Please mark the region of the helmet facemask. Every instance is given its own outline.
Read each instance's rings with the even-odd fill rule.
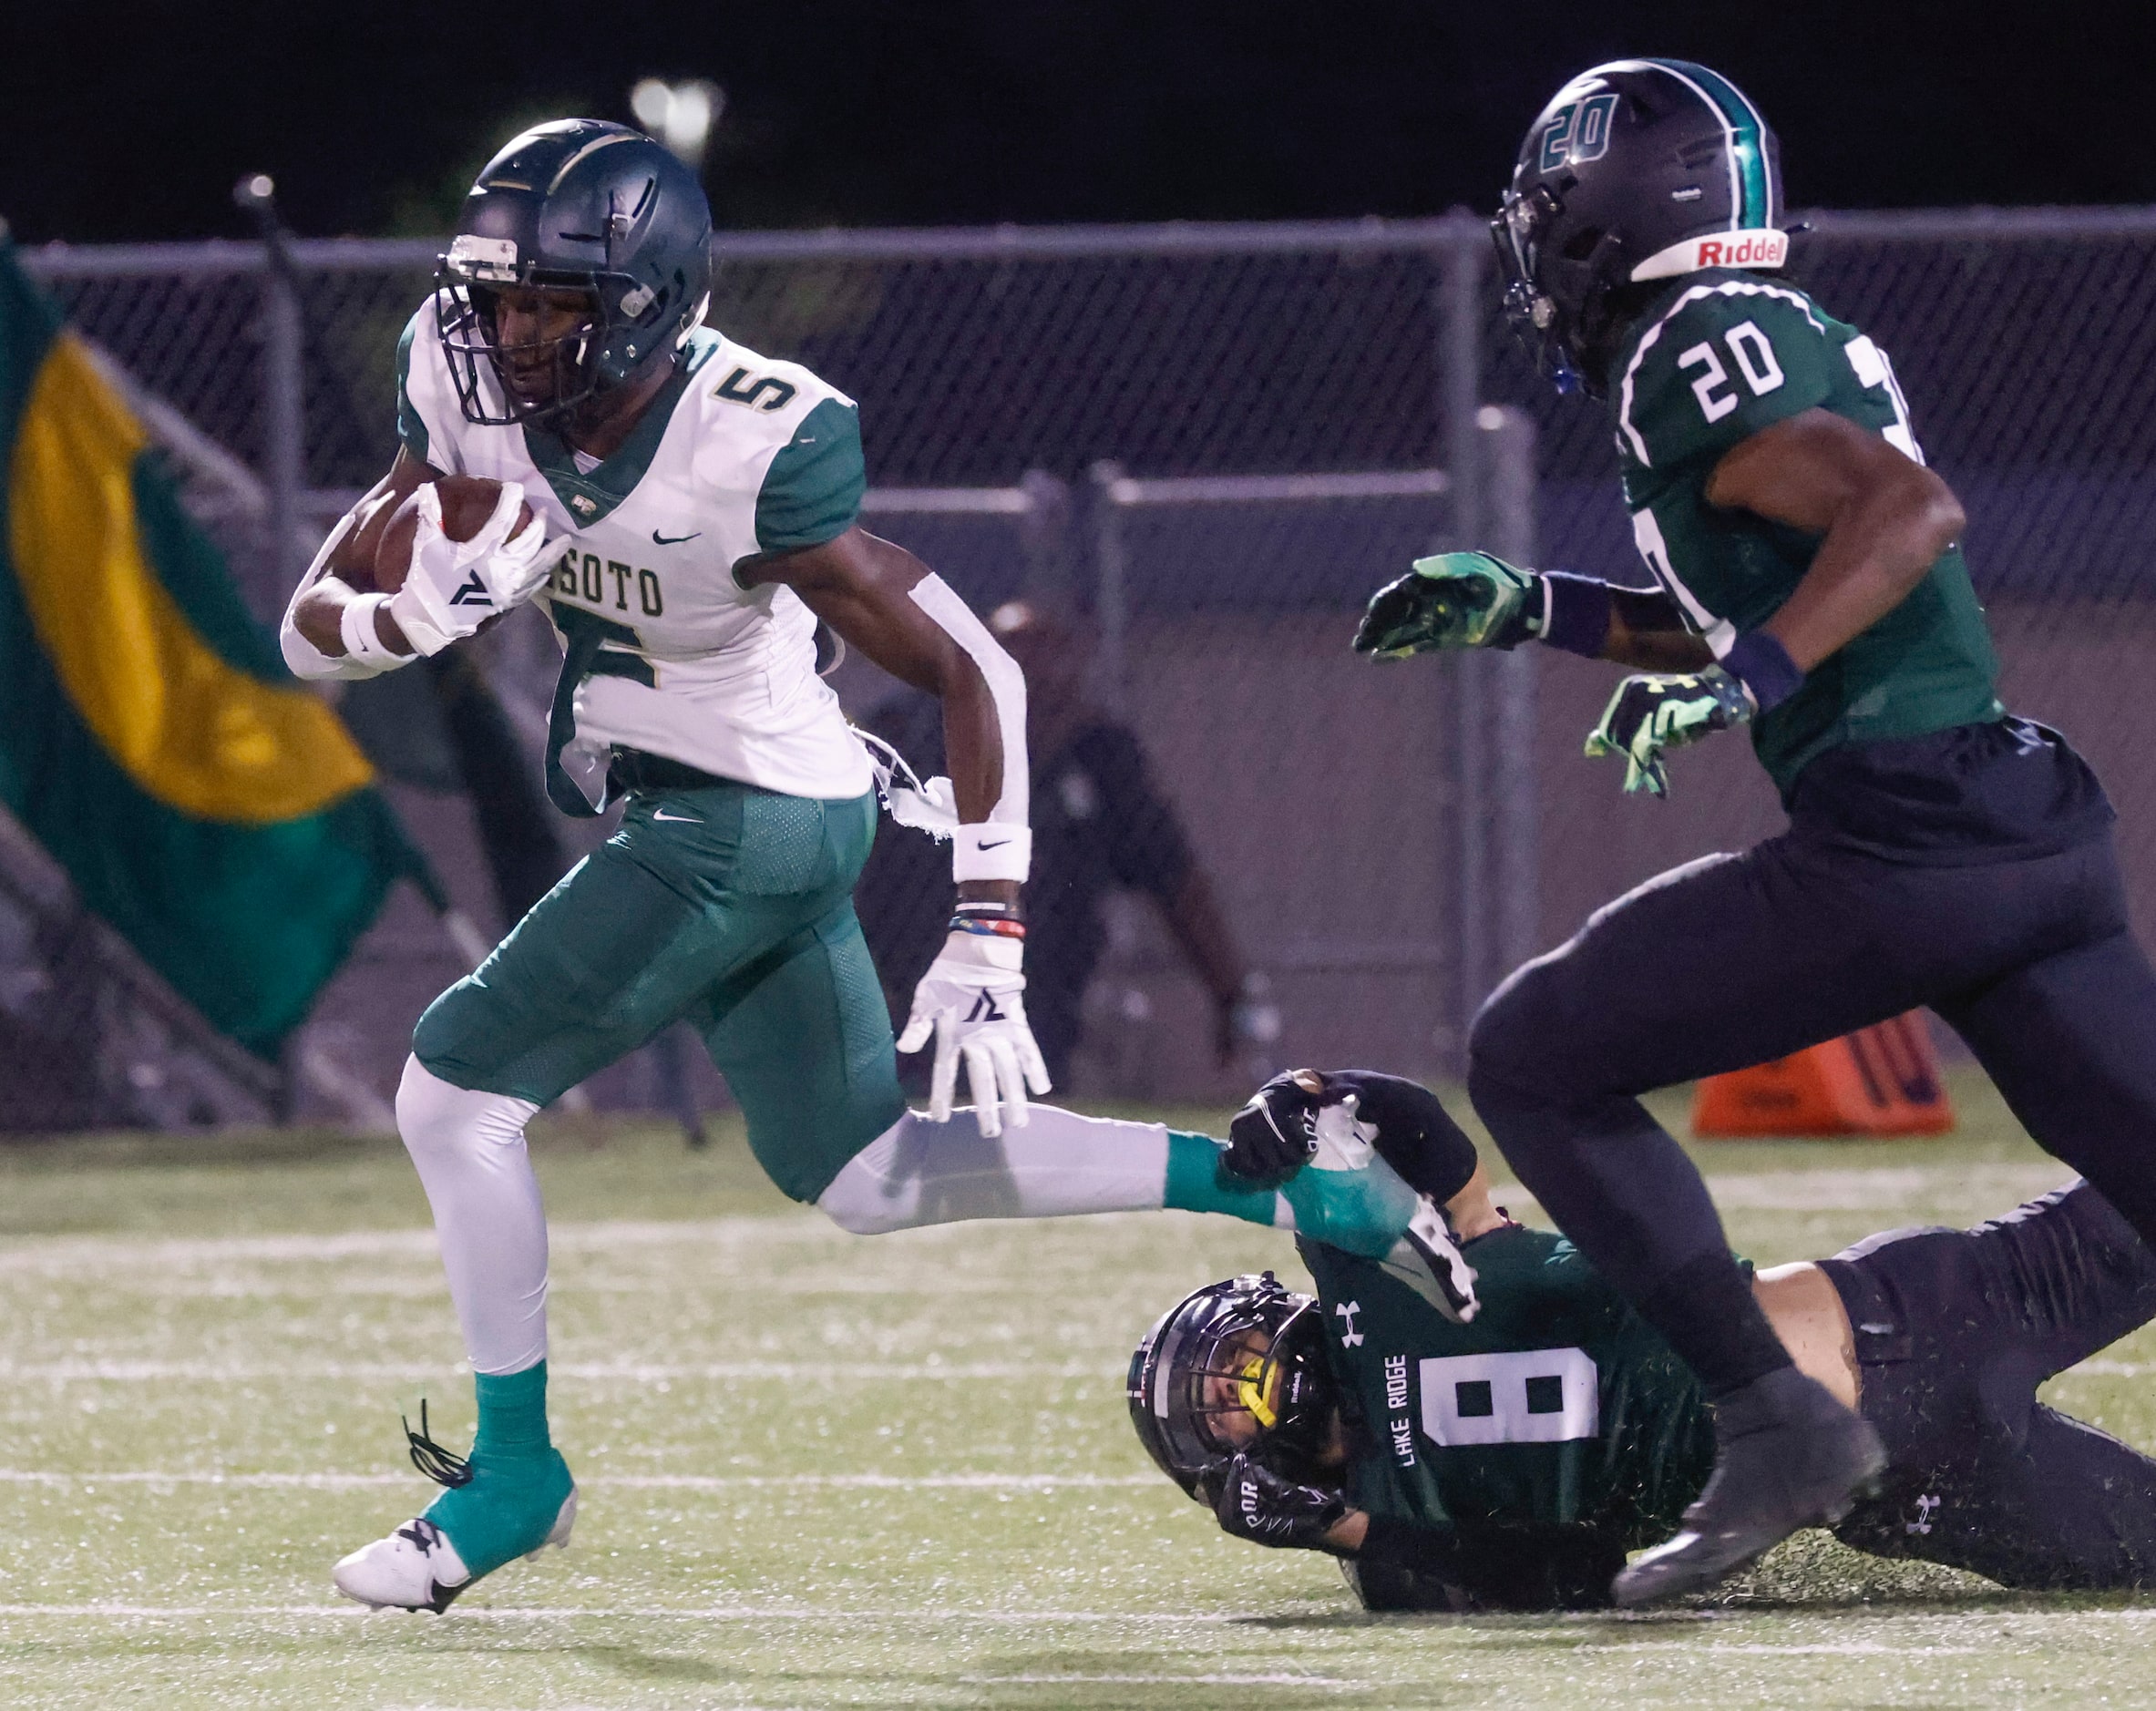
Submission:
[[[1606,341],[1616,329],[1611,295],[1623,283],[1622,245],[1614,236],[1588,228],[1565,231],[1562,218],[1566,207],[1559,190],[1540,182],[1523,193],[1508,188],[1490,225],[1504,282],[1506,320],[1538,367],[1562,394],[1582,390],[1599,396]]]
[[[586,291],[592,300],[591,312],[580,324],[560,337],[505,345],[498,335],[499,287],[459,277],[447,264],[437,269],[436,285],[439,339],[465,419],[478,425],[546,425],[574,415],[601,394],[602,382],[596,359],[601,346],[602,297],[581,282],[568,288]],[[522,354],[543,353],[552,368],[553,383],[546,395],[527,401],[512,387],[504,368]]]

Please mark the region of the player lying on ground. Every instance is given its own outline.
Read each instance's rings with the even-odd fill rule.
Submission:
[[[549,794],[565,812],[590,816],[625,795],[621,826],[420,1019],[397,1101],[398,1126],[427,1191],[477,1390],[477,1436],[467,1459],[414,1437],[415,1460],[449,1488],[420,1518],[336,1565],[336,1583],[364,1603],[440,1609],[476,1578],[570,1532],[576,1491],[545,1412],[547,1230],[523,1133],[535,1111],[682,1018],[696,1025],[744,1112],[751,1148],[781,1189],[864,1234],[958,1219],[1178,1206],[1306,1227],[1433,1276],[1421,1243],[1444,1244],[1442,1220],[1384,1171],[1318,1173],[1280,1199],[1220,1177],[1213,1142],[1027,1104],[1049,1086],[1022,1010],[1021,884],[1029,870],[1023,679],[984,626],[927,566],[856,526],[866,475],[853,404],[801,365],[765,358],[701,325],[712,277],[710,210],[694,175],[640,132],[570,119],[527,132],[483,171],[398,354],[400,447],[388,475],[333,535],[293,599],[282,634],[286,659],[303,677],[365,677],[437,652],[526,599],[546,610],[565,645],[545,765]],[[870,759],[814,669],[818,620],[874,661],[943,701],[958,901],[946,946],[919,985],[902,1044],[936,1049],[929,1119],[905,1109],[887,1010],[850,903],[876,814]],[[375,585],[397,518],[411,537],[399,587]],[[962,1060],[977,1110],[950,1109]],[[477,493],[481,509],[451,533],[443,519]]]
[[[1749,99],[1709,69],[1682,62],[1632,59],[1598,67],[1566,87],[1531,128],[1494,227],[1516,321],[1554,376],[1607,401],[1635,538],[1659,587],[1651,592],[1519,569],[1474,552],[1430,558],[1374,599],[1356,647],[1389,658],[1431,648],[1541,643],[1644,669],[1620,683],[1587,747],[1626,760],[1626,789],[1664,790],[1667,751],[1744,724],[1791,816],[1783,835],[1672,871],[1594,914],[1572,942],[1516,971],[1483,1009],[1471,1034],[1471,1097],[1505,1157],[1567,1236],[1694,1369],[1717,1404],[1718,1470],[1697,1528],[1626,1572],[1617,1598],[1634,1603],[1708,1585],[1794,1530],[1839,1514],[1882,1464],[1876,1434],[1796,1368],[1737,1267],[1699,1173],[1637,1100],[1642,1091],[1760,1062],[1928,1004],[1961,1033],[2032,1137],[2085,1175],[2146,1239],[2156,1240],[2156,978],[2130,933],[2103,789],[2062,736],[2002,710],[1995,657],[1959,548],[1963,509],[1923,460],[1886,354],[1785,279],[1775,141]]]
[[[1290,1293],[1266,1273],[1199,1289],[1161,1318],[1133,1358],[1128,1389],[1133,1419],[1155,1460],[1238,1538],[1335,1553],[1371,1609],[1548,1609],[1603,1605],[1629,1551],[1679,1535],[1714,1461],[1712,1411],[1698,1379],[1579,1252],[1561,1237],[1518,1224],[1495,1204],[1473,1145],[1420,1086],[1368,1072],[1328,1072],[1327,1096],[1359,1095],[1355,1117],[1402,1176],[1444,1199],[1481,1306],[1470,1323],[1450,1318],[1351,1255],[1301,1238],[1317,1297]],[[2156,1316],[2156,1255],[2090,1186],[2078,1183],[1972,1230],[1906,1229],[1872,1236],[1829,1260],[1778,1266],[1751,1278],[1752,1292],[1796,1367],[1873,1425],[1887,1450],[1883,1491],[1851,1510],[1833,1531],[1856,1550],[1966,1568],[2014,1589],[2120,1589],[2156,1584],[2156,1460],[2035,1401],[2040,1384]],[[1309,1103],[1273,1083],[1267,1097],[1306,1112]]]

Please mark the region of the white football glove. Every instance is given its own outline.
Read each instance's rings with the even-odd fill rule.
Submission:
[[[418,488],[417,521],[406,582],[386,602],[388,612],[417,653],[427,657],[476,632],[484,621],[522,602],[547,580],[552,567],[541,560],[548,537],[543,521],[537,514],[521,533],[511,535],[526,495],[518,481],[504,480],[495,512],[469,542],[450,541],[442,531],[439,493],[431,483]]]
[[[918,1051],[934,1035],[935,1047],[929,1116],[934,1122],[950,1120],[960,1062],[963,1058],[980,1132],[987,1136],[1000,1135],[1005,1117],[1016,1128],[1029,1122],[1028,1091],[1044,1095],[1052,1086],[1022,1008],[1022,940],[954,931],[917,987],[907,1027],[896,1043],[899,1052]]]

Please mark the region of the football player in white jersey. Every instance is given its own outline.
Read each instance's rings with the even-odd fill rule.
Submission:
[[[1021,889],[1030,856],[1022,676],[972,612],[918,558],[856,526],[866,475],[853,403],[801,365],[764,357],[701,325],[710,288],[711,215],[696,178],[649,138],[614,124],[564,119],[519,136],[482,172],[399,353],[399,449],[388,475],[334,531],[294,595],[282,634],[287,661],[302,677],[365,677],[447,647],[525,599],[547,610],[566,651],[545,759],[548,792],[563,811],[591,816],[625,796],[621,825],[420,1019],[397,1101],[398,1126],[428,1194],[477,1389],[477,1434],[464,1458],[412,1433],[415,1461],[447,1488],[423,1515],[336,1564],[337,1585],[365,1603],[439,1610],[479,1576],[570,1532],[576,1489],[546,1420],[546,1226],[522,1132],[532,1112],[679,1019],[695,1025],[744,1112],[751,1148],[780,1188],[862,1234],[958,1219],[1179,1206],[1300,1227],[1403,1267],[1440,1297],[1447,1240],[1440,1214],[1381,1165],[1301,1172],[1278,1194],[1227,1173],[1213,1141],[1028,1104],[1049,1085],[1022,1010]],[[936,1048],[929,1112],[908,1112],[896,1077],[889,1019],[850,902],[877,806],[870,760],[814,667],[817,620],[895,675],[943,700],[957,895],[948,944],[920,983],[900,1046]],[[468,541],[444,534],[437,479],[451,475],[500,481],[499,505]],[[381,524],[416,494],[408,574],[392,593],[372,588]],[[961,1063],[975,1106],[951,1110]]]

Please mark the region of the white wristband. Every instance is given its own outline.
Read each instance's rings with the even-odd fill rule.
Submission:
[[[1023,883],[1029,876],[1032,837],[1030,827],[1002,821],[958,825],[952,836],[953,876],[958,883],[971,880],[1011,880]]]
[[[346,601],[340,616],[340,633],[349,659],[377,671],[385,671],[409,663],[412,656],[396,653],[381,640],[376,624],[376,613],[388,603],[388,596],[372,592]]]

